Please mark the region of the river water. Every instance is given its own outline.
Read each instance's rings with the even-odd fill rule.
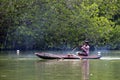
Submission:
[[[19,57],[16,53],[16,51],[0,51],[0,80],[120,80],[120,51],[113,51],[102,53],[102,56],[104,56],[100,59],[94,59],[86,60],[88,59],[82,60],[43,60],[35,56],[34,53],[37,51],[28,51],[20,52]]]

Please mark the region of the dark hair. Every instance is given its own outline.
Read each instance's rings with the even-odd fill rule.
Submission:
[[[86,40],[83,42],[88,43],[90,42]]]
[[[83,42],[89,44],[89,43],[90,42],[86,40],[86,41]]]

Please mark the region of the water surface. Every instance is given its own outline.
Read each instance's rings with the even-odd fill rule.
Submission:
[[[108,54],[109,53],[104,54],[104,56],[100,59],[94,60],[96,59],[90,60],[44,60],[40,59],[33,54],[35,52],[33,51],[20,52],[20,55],[18,56],[16,55],[16,51],[3,51],[1,52],[0,53],[0,80],[120,80],[120,75],[119,77],[120,71],[120,55],[119,51],[112,51],[112,52]]]

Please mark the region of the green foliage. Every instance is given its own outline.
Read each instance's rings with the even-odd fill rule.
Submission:
[[[120,15],[120,4],[119,6],[120,1],[118,0],[112,0],[114,1],[108,0],[107,1],[101,0],[0,0],[0,48],[3,49],[12,49],[16,48],[31,49],[45,49],[48,47],[59,47],[63,46],[68,47],[72,47],[76,45],[81,44],[86,39],[90,40],[92,46],[93,45],[97,45],[101,46],[106,45],[111,45],[115,48],[119,46],[119,37]]]
[[[110,40],[109,40],[111,44],[112,47],[113,45],[112,49],[117,48],[115,49],[120,49],[120,43],[119,45],[120,41],[120,26],[116,26],[112,31],[110,34],[111,36],[110,35]]]

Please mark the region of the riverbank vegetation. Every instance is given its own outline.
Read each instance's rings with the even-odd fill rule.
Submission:
[[[60,48],[71,48],[77,45],[81,45],[84,40],[86,39],[90,41],[91,46],[97,47],[104,46],[109,49],[120,49],[120,0],[0,0],[0,49],[39,49]]]

